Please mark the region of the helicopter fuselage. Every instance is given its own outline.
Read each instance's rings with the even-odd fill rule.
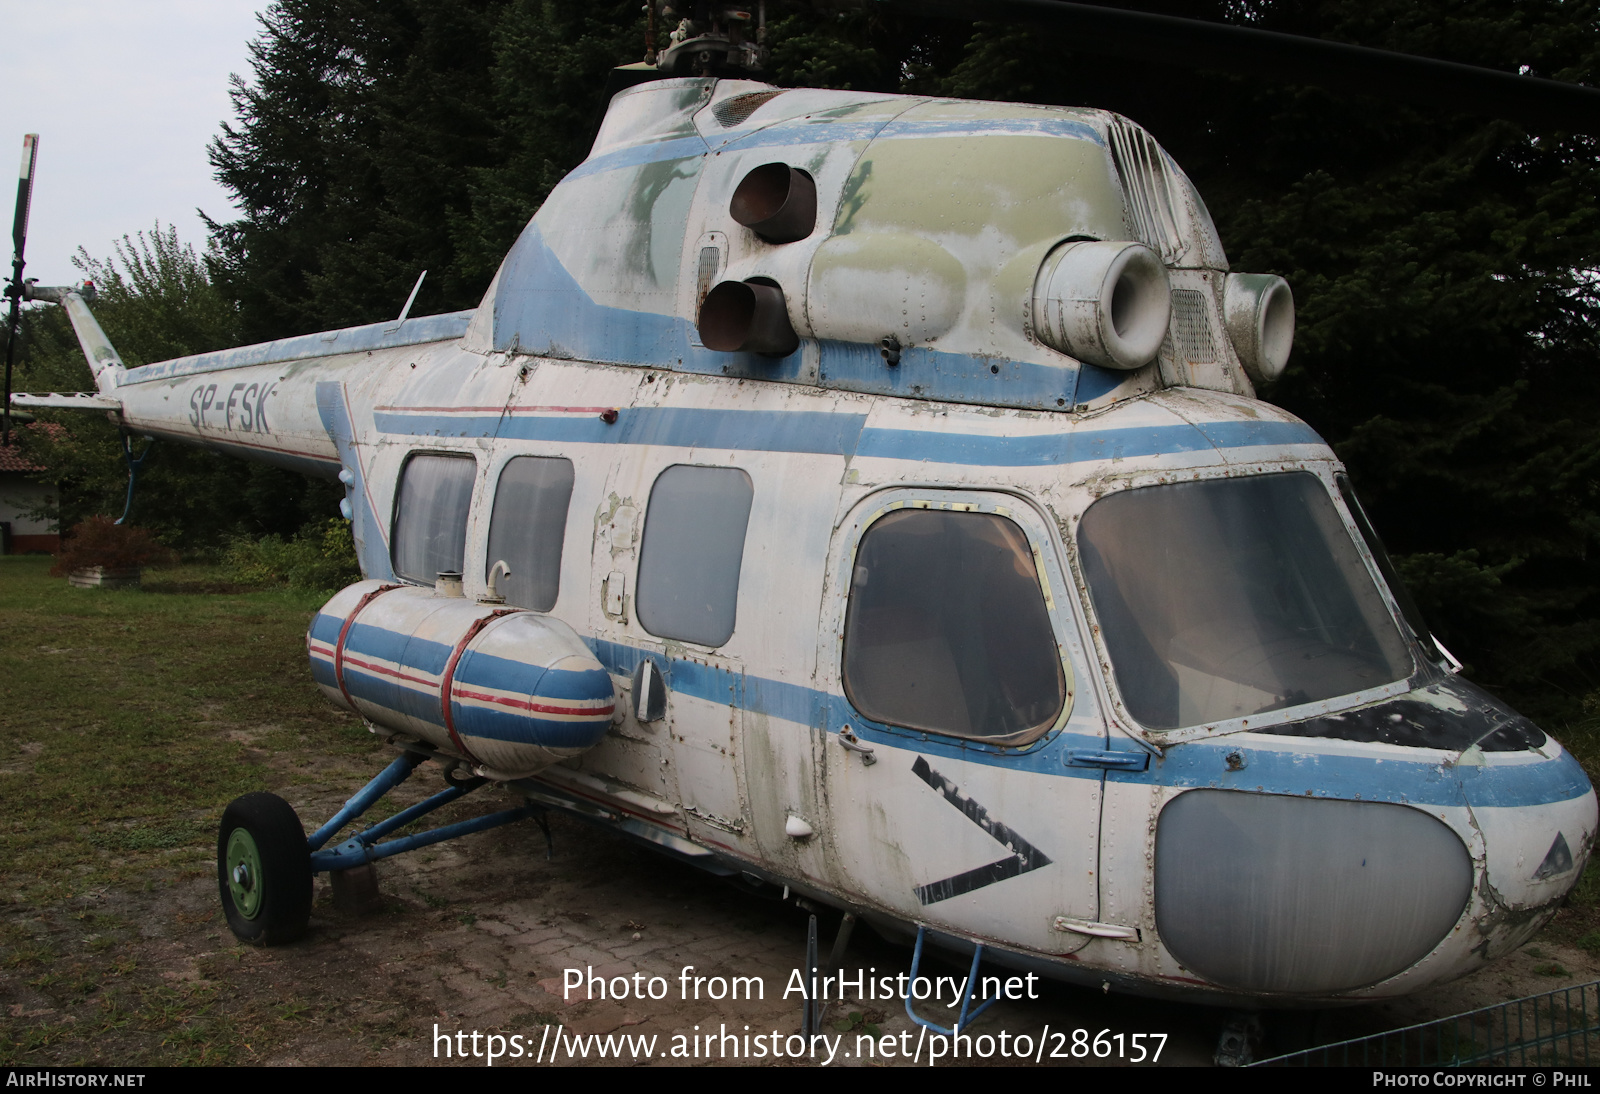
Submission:
[[[365,576],[320,612],[307,639],[317,682],[376,726],[475,766],[491,777],[719,872],[741,872],[858,913],[890,932],[925,927],[939,943],[1058,978],[1204,1000],[1309,1003],[1400,995],[1467,972],[1525,942],[1578,879],[1596,828],[1596,797],[1581,768],[1553,739],[1462,679],[1399,603],[1333,450],[1303,421],[1253,397],[1253,382],[1280,367],[1236,318],[1238,292],[1198,196],[1142,130],[1100,112],[779,89],[731,81],[669,80],[618,95],[591,157],[550,195],[476,311],[315,335],[128,370],[114,387],[127,428],[343,479]],[[514,609],[555,620],[608,675],[615,699],[518,700],[481,660],[474,703],[570,728],[558,744],[488,762],[451,722],[450,675]],[[1155,357],[1134,367],[1113,343],[1147,318],[1108,288],[1101,345],[1072,313],[1099,306],[1074,288],[1062,248],[1132,240],[1161,260]],[[775,243],[728,212],[739,184],[775,163],[815,184],[813,230]],[[775,288],[795,346],[714,349],[706,303],[724,285]],[[646,660],[665,703],[636,694]],[[481,739],[518,740],[511,721]]]

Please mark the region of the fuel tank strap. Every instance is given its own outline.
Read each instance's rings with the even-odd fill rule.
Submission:
[[[357,709],[346,685],[344,670],[344,661],[346,642],[357,616],[375,599],[382,594],[403,587],[399,584],[384,584],[367,592],[345,619],[334,644],[333,659],[334,678],[347,704],[353,709]]]
[[[470,625],[454,647],[440,680],[440,699],[445,729],[457,749],[474,763],[481,765],[483,761],[474,755],[467,747],[455,727],[452,709],[452,689],[455,670],[468,645],[492,622],[503,617],[519,613],[520,609],[502,608],[476,620]]]

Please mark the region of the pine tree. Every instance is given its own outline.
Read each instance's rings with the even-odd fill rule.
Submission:
[[[504,255],[552,185],[584,157],[603,108],[607,74],[643,41],[637,2],[593,4],[575,0],[471,0],[445,5],[419,0],[280,0],[265,16],[263,37],[253,45],[253,82],[237,82],[232,94],[238,118],[212,146],[212,163],[245,212],[239,221],[213,226],[222,257],[215,268],[219,284],[240,303],[247,338],[257,340],[382,320],[396,314],[421,270],[429,271],[413,310],[416,315],[475,307]]]

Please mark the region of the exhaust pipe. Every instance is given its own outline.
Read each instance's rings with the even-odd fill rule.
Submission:
[[[815,182],[808,173],[783,163],[769,163],[751,170],[740,182],[731,199],[730,214],[735,221],[749,228],[767,243],[784,244],[807,238],[816,227],[817,197]]]
[[[712,288],[703,301],[698,315],[697,326],[702,343],[709,349],[725,352],[750,352],[772,357],[786,357],[799,347],[799,339],[790,322],[783,293],[780,287],[763,279],[749,281],[725,281]]]

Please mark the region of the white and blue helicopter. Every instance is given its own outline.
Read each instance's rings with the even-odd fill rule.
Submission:
[[[672,46],[688,71],[617,93],[587,159],[551,192],[474,311],[385,322],[127,369],[74,289],[26,289],[66,307],[95,374],[95,393],[12,396],[14,406],[109,410],[127,430],[341,479],[365,578],[322,606],[306,635],[312,677],[401,752],[395,763],[311,836],[281,798],[252,793],[227,806],[218,837],[219,896],[240,939],[278,943],[306,928],[314,876],[554,808],[570,812],[717,873],[742,873],[856,915],[890,933],[1055,979],[1221,1004],[1307,1005],[1398,996],[1459,976],[1524,943],[1554,912],[1583,869],[1598,824],[1595,790],[1561,745],[1468,681],[1411,608],[1334,452],[1308,425],[1254,395],[1285,368],[1294,334],[1293,295],[1282,278],[1231,271],[1205,205],[1178,165],[1133,121],[1105,111],[770,86],[695,72],[760,52],[716,28],[684,28]],[[429,759],[452,784],[432,799],[339,842],[345,825]],[[421,835],[385,837],[486,782],[527,804]]]

